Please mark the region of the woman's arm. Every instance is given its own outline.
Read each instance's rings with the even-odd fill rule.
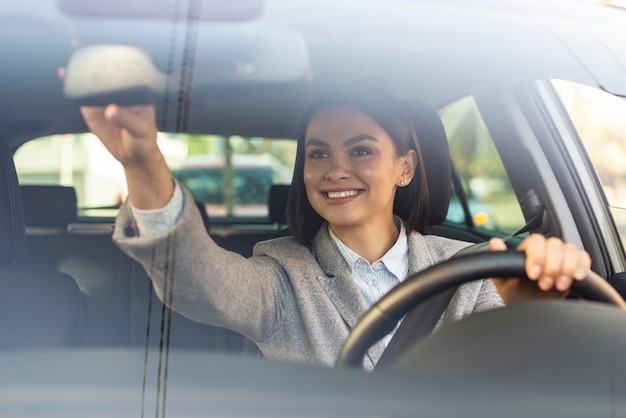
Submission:
[[[268,257],[258,257],[246,258],[236,253],[222,249],[206,233],[195,204],[189,192],[183,188],[183,208],[175,225],[166,231],[154,235],[144,236],[137,229],[131,212],[126,203],[122,208],[116,222],[113,239],[122,250],[141,264],[152,279],[156,293],[163,302],[174,310],[196,321],[232,329],[260,342],[270,336],[282,320],[283,303],[289,300],[290,294],[286,276],[279,263]]]
[[[279,293],[286,291],[284,272],[275,261],[267,257],[248,259],[219,247],[207,234],[190,192],[183,189],[182,209],[173,226],[142,234],[127,200],[122,207],[116,223],[113,239],[126,253],[140,262],[149,274],[162,301],[178,312],[194,320],[232,329],[260,342],[272,333],[282,317]],[[124,167],[132,207],[142,210],[161,209],[169,203],[174,190],[174,181],[156,142],[157,136],[155,109],[153,105],[122,107],[113,104],[105,107],[82,107],[81,112],[89,129],[98,137],[107,149]]]

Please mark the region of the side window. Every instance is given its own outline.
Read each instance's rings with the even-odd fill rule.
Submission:
[[[120,163],[113,158],[95,136],[88,134],[66,134],[40,138],[29,141],[20,147],[15,153],[14,160],[20,184],[56,185],[71,186],[75,188],[78,202],[79,215],[111,217],[116,215],[120,205],[127,194],[125,179],[123,169]]]
[[[474,100],[470,95],[438,110],[448,137],[453,166],[458,177],[458,182],[464,193],[464,199],[456,193],[454,187],[446,221],[468,225],[464,207],[468,209],[474,226],[494,231],[513,232],[525,224],[524,218],[504,167]]]
[[[246,138],[238,136],[194,135],[186,135],[183,139],[170,136],[170,142],[183,148],[179,155],[163,151],[174,176],[182,182],[192,193],[196,201],[204,203],[208,214],[213,218],[264,218],[268,216],[267,198],[271,184],[290,184],[295,158],[296,142],[291,140],[260,138]]]
[[[612,215],[622,241],[626,243],[626,101],[607,92],[588,86],[566,81],[554,80],[552,82],[582,142],[599,178]]]
[[[271,184],[290,184],[294,162],[296,142],[288,140],[231,136],[175,134],[159,133],[158,144],[172,172],[192,193],[196,201],[204,203],[209,216],[217,218],[264,218],[268,216],[267,197]],[[124,172],[121,166],[108,152],[97,138],[90,134],[65,134],[30,140],[16,151],[15,160],[20,184],[52,184],[72,186],[76,189],[80,216],[114,217],[127,194]]]

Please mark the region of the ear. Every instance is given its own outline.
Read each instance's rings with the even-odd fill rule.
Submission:
[[[405,155],[400,157],[400,161],[402,169],[400,176],[399,183],[403,186],[408,185],[412,180],[414,176],[417,165],[417,156],[415,150],[409,150]]]

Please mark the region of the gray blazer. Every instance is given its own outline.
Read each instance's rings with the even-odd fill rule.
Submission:
[[[121,249],[141,263],[151,276],[157,295],[174,310],[196,321],[232,329],[254,340],[267,358],[333,366],[351,329],[366,310],[365,302],[351,276],[348,266],[331,241],[326,227],[322,227],[309,248],[288,237],[261,242],[254,247],[254,257],[246,258],[218,247],[206,233],[190,193],[183,189],[184,201],[181,216],[169,232],[144,238],[139,233],[128,206],[124,205],[116,222],[113,239]],[[436,327],[461,319],[475,312],[501,307],[503,303],[491,280],[481,280],[459,287]],[[436,236],[426,236],[414,231],[409,233],[409,274],[414,273],[448,258],[469,244]],[[378,342],[369,350],[363,365],[371,370],[385,348]]]

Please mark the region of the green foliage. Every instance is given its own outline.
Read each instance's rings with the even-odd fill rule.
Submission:
[[[210,139],[211,135],[199,135],[187,134],[185,140],[188,150],[188,155],[198,155],[207,154],[211,151]]]

